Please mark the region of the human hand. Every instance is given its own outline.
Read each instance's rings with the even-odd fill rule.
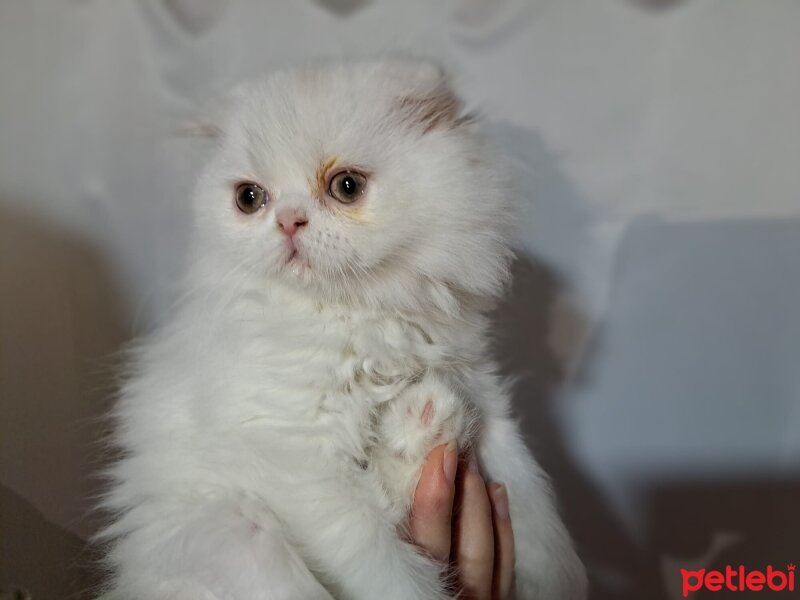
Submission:
[[[428,456],[416,489],[409,526],[412,541],[437,560],[454,565],[463,596],[471,600],[510,600],[513,588],[514,542],[505,487],[499,483],[485,484],[473,453],[467,456],[465,463],[459,466],[457,446],[452,442],[448,445],[435,447]]]

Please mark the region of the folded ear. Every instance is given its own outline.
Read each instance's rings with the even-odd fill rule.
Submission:
[[[421,62],[413,67],[406,65],[405,75],[408,86],[403,89],[396,105],[404,121],[413,127],[418,128],[424,133],[437,129],[451,129],[464,122],[463,104],[451,87],[448,75],[440,66],[427,62]]]
[[[401,98],[399,102],[400,108],[403,112],[405,120],[413,126],[421,128],[423,133],[438,129],[451,129],[457,126],[461,120],[462,103],[449,86],[444,83],[427,93]]]

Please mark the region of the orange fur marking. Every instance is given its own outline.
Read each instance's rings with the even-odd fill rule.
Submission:
[[[360,206],[351,207],[339,206],[331,206],[323,199],[327,194],[326,185],[328,175],[338,161],[338,156],[333,156],[320,163],[316,175],[316,181],[309,180],[312,195],[316,197],[331,210],[349,220],[359,223],[367,223],[372,220],[362,211]]]

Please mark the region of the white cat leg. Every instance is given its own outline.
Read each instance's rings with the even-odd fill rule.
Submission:
[[[166,509],[162,506],[152,511],[145,506],[137,507],[123,517],[119,524],[131,530],[115,546],[111,559],[121,565],[111,597],[118,600],[333,600],[332,596],[321,586],[286,540],[277,521],[262,505],[231,499],[202,504],[203,499],[186,497],[181,505]],[[156,513],[159,520],[150,520]]]
[[[517,424],[508,417],[488,416],[477,444],[479,457],[488,481],[499,481],[507,486],[516,550],[516,600],[584,600],[587,596],[587,582],[584,568],[576,553],[557,510],[549,481],[522,441]]]
[[[317,489],[318,498],[307,506],[296,504],[294,510],[303,512],[303,518],[289,524],[289,528],[295,538],[302,541],[298,548],[323,583],[329,584],[335,598],[350,600],[451,600],[452,596],[445,592],[443,578],[446,567],[424,556],[417,548],[401,539],[398,530],[398,515],[387,507],[385,498],[374,498],[377,483],[369,486],[354,485],[349,489]],[[375,475],[364,471],[365,478]]]

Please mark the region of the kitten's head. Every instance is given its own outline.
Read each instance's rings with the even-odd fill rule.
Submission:
[[[471,119],[467,118],[441,70],[428,63],[404,60],[384,60],[326,65],[279,73],[266,80],[242,86],[234,93],[222,129],[220,150],[200,181],[196,196],[200,255],[211,252],[220,281],[226,280],[260,286],[279,280],[328,302],[345,302],[412,310],[426,307],[432,300],[443,306],[461,297],[491,298],[501,291],[510,257],[510,227],[513,217],[505,179]]]

